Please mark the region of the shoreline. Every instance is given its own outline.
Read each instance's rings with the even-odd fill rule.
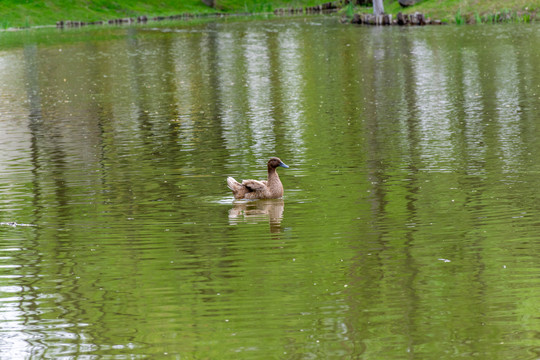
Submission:
[[[0,32],[13,32],[36,29],[49,29],[56,28],[60,29],[79,28],[97,26],[119,26],[126,25],[145,24],[155,22],[175,21],[179,22],[183,21],[187,22],[200,19],[218,19],[240,17],[250,17],[271,15],[271,13],[193,13],[182,13],[184,14],[161,16],[151,16],[143,15],[136,17],[129,17],[117,18],[106,20],[90,21],[90,22],[74,20],[59,20],[55,24],[30,26],[26,27],[11,27],[3,29],[0,28]]]
[[[175,15],[140,15],[136,17],[124,17],[94,21],[67,20],[61,19],[52,24],[0,28],[0,33],[45,28],[78,28],[87,26],[145,24],[151,22],[174,21],[189,21],[199,19],[214,19],[241,17],[272,16],[280,17],[289,16],[306,16],[332,13],[341,15],[339,22],[366,25],[437,25],[444,24],[463,25],[509,23],[532,23],[539,20],[537,10],[512,10],[506,9],[494,12],[473,13],[469,12],[465,13],[458,12],[454,14],[449,13],[436,19],[427,11],[413,11],[416,6],[400,8],[398,12],[393,11],[377,16],[365,11],[371,8],[355,7],[353,12],[347,4],[343,6],[341,2],[337,1],[320,4],[316,6],[309,6],[282,8],[277,8],[270,12],[186,12]]]

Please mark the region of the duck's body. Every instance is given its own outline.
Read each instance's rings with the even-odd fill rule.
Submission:
[[[235,199],[275,199],[283,197],[284,189],[283,191],[283,186],[277,173],[276,168],[282,166],[280,167],[288,168],[289,167],[278,158],[274,157],[267,162],[268,172],[268,179],[263,181],[251,180],[243,180],[242,183],[237,182],[234,178],[228,176],[227,181],[228,186],[232,191]]]

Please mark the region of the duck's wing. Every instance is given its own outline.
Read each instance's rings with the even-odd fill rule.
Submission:
[[[247,180],[243,180],[242,182],[242,186],[243,185],[249,189],[251,191],[265,191],[263,190],[267,189],[267,181]]]

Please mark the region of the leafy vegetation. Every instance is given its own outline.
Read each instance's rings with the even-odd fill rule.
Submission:
[[[456,24],[461,25],[465,23],[465,19],[462,15],[460,10],[458,10],[458,11],[455,15],[455,20]]]

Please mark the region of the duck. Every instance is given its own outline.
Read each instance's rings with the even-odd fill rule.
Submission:
[[[283,186],[276,170],[278,167],[289,168],[289,166],[284,163],[277,157],[272,157],[267,161],[268,176],[267,180],[243,180],[241,183],[237,181],[232,177],[227,177],[227,186],[233,193],[234,199],[278,199],[283,197],[284,191]]]

